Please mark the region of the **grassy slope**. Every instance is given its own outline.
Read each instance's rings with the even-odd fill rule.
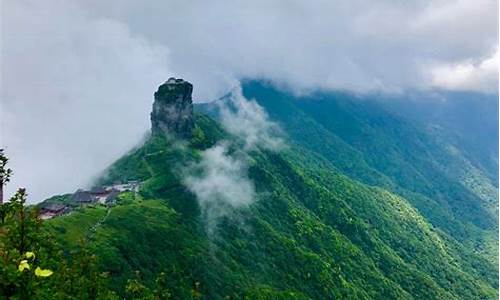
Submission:
[[[195,282],[199,282],[203,292],[209,299],[219,299],[226,296],[272,299],[321,299],[330,298],[377,299],[469,299],[496,298],[496,267],[474,254],[462,255],[463,246],[431,225],[407,200],[383,189],[366,186],[339,173],[337,161],[297,146],[279,154],[256,151],[252,155],[253,159],[249,172],[259,191],[259,200],[246,211],[240,211],[220,224],[216,235],[208,237],[195,198],[180,185],[178,171],[183,162],[197,159],[199,151],[212,145],[225,135],[213,121],[198,114],[196,135],[189,145],[182,145],[163,139],[153,138],[115,163],[104,181],[136,179],[146,180],[140,195],[122,194],[120,204],[112,209],[108,216],[89,238],[89,244],[97,250],[103,269],[112,273],[112,285],[119,289],[133,270],[140,270],[145,280],[152,280],[160,272],[166,272],[170,289],[178,299],[187,299]],[[104,210],[89,209],[49,222],[49,226],[65,234],[59,236],[69,247],[102,217]],[[366,178],[389,180],[373,169]],[[351,157],[354,170],[366,162]],[[345,155],[360,155],[355,151]]]

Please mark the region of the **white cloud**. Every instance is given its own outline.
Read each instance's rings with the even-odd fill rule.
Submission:
[[[29,201],[39,201],[48,196],[72,191],[90,182],[91,178],[139,141],[141,137],[149,127],[149,113],[151,108],[153,88],[167,76],[166,48],[152,43],[131,33],[128,27],[122,23],[108,19],[90,19],[83,12],[81,8],[66,1],[9,1],[4,4],[4,29],[2,37],[1,144],[10,158],[11,166],[15,172],[12,181],[7,187],[10,194],[19,186],[25,186],[30,194]]]
[[[222,143],[204,151],[202,154],[201,161],[188,169],[188,173],[183,182],[187,186],[189,190],[195,194],[203,213],[208,231],[212,234],[217,223],[221,217],[231,215],[232,210],[245,208],[253,202],[255,198],[255,190],[252,182],[247,175],[247,171],[246,158],[237,156],[243,154],[229,154],[228,144]]]
[[[255,100],[249,100],[244,97],[240,85],[232,91],[227,100],[227,102],[223,101],[218,102],[220,113],[221,121],[225,129],[239,140],[243,142],[244,151],[254,150],[256,146],[272,150],[278,150],[283,146],[283,142],[280,137],[282,133],[279,126],[275,123],[270,121],[266,112]]]
[[[182,77],[194,83],[194,101],[206,101],[222,96],[242,78],[261,78],[302,91],[318,89],[345,89],[358,92],[440,88],[482,91],[495,90],[497,85],[490,71],[497,66],[486,62],[477,64],[498,45],[498,0],[412,0],[408,1],[328,0],[303,1],[295,0],[215,1],[101,0],[3,0],[2,4],[1,83],[1,145],[6,147],[16,173],[12,185],[27,184],[35,200],[48,195],[73,190],[136,142],[149,125],[148,113],[155,87],[170,76]]]
[[[463,91],[472,90],[488,93],[498,93],[498,67],[500,55],[499,51],[496,51],[494,55],[478,62],[475,62],[471,60],[462,61],[454,64],[442,64],[431,68],[432,79],[432,86],[449,90],[459,90]]]
[[[486,56],[498,43],[498,0],[441,0],[379,1],[355,0],[351,1],[329,0],[303,1],[257,0],[250,3],[219,0],[207,2],[198,0],[186,2],[144,0],[140,4],[135,1],[102,1],[92,0],[86,5],[93,14],[119,19],[128,24],[136,31],[152,40],[168,45],[171,50],[172,70],[194,82],[196,96],[205,100],[217,97],[226,92],[236,79],[247,77],[260,77],[301,90],[321,88],[328,89],[345,89],[363,92],[376,90],[389,91],[398,91],[410,88],[431,88],[420,66],[430,60],[445,63]]]

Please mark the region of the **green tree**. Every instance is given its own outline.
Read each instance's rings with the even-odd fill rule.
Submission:
[[[6,167],[7,163],[8,163],[8,159],[4,154],[4,150],[0,148],[0,205],[3,204],[3,186],[8,182],[9,182],[12,171],[11,169]]]
[[[26,205],[27,194],[25,188],[20,188],[7,202],[0,204],[2,211],[2,221],[0,225],[0,298],[17,299],[113,299],[114,294],[106,286],[106,276],[98,272],[95,257],[84,247],[71,251],[70,255],[65,257],[64,252],[52,236],[42,229],[42,221],[39,217],[39,213],[36,207]],[[8,160],[1,150],[0,155],[0,173],[2,177],[2,185],[8,181],[12,171],[6,167]]]
[[[46,284],[47,278],[51,276],[53,272],[45,267],[49,262],[46,258],[45,254],[51,247],[49,240],[45,239],[41,230],[41,221],[38,217],[38,211],[25,205],[27,195],[25,189],[21,188],[5,203],[0,203],[2,221],[0,225],[0,295],[8,298],[29,299],[33,298],[37,290]],[[6,167],[8,160],[2,149],[0,152],[0,183],[2,187],[5,183],[9,181],[12,170]]]

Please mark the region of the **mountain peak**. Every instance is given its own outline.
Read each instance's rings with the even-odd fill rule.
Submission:
[[[152,131],[153,134],[171,134],[181,138],[190,138],[194,127],[192,96],[193,85],[189,82],[171,77],[166,82],[159,86],[158,90],[154,94],[154,98],[153,109],[151,113]]]

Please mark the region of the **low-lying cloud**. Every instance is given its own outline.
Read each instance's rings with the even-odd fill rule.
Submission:
[[[241,88],[237,88],[225,101],[218,101],[222,125],[228,133],[232,134],[232,138],[221,142],[202,152],[200,161],[188,167],[183,182],[190,191],[194,193],[199,203],[206,222],[208,234],[213,234],[219,220],[223,217],[232,217],[235,210],[245,209],[258,199],[254,184],[248,176],[248,169],[250,160],[249,153],[261,149],[265,149],[278,152],[284,145],[280,132],[279,125],[269,120],[266,111],[253,100],[248,100],[241,94]]]
[[[219,219],[230,214],[235,209],[247,208],[255,199],[255,189],[252,181],[248,178],[247,169],[246,157],[237,157],[244,154],[231,154],[227,144],[222,143],[204,151],[201,156],[200,162],[189,167],[189,173],[183,182],[196,197],[200,205],[209,232],[212,233]]]
[[[271,150],[278,150],[283,146],[282,133],[280,127],[275,123],[270,120],[265,110],[253,99],[247,99],[243,96],[241,86],[234,89],[227,99],[229,101],[217,101],[218,108],[220,115],[220,119],[226,131],[233,135],[236,139],[243,142],[243,149],[247,151],[254,150],[257,146]]]

